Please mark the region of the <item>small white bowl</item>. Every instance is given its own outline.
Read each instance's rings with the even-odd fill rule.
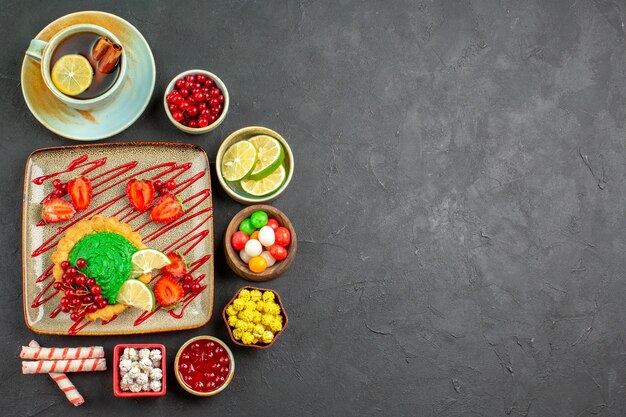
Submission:
[[[294,157],[291,148],[285,139],[279,134],[271,129],[259,126],[248,126],[240,129],[232,133],[223,141],[218,150],[215,163],[218,179],[225,192],[233,199],[243,204],[249,205],[267,203],[279,197],[288,186],[292,178],[294,170]],[[287,177],[285,181],[278,190],[272,193],[264,196],[256,197],[248,195],[244,195],[231,188],[222,175],[221,166],[222,160],[225,153],[230,146],[239,141],[251,138],[251,137],[262,134],[270,136],[278,140],[283,146],[285,153],[285,162],[287,173]]]
[[[191,134],[202,134],[213,130],[221,124],[227,115],[229,108],[229,93],[223,81],[213,73],[199,69],[193,69],[181,73],[174,77],[168,85],[165,91],[163,99],[164,108],[167,115],[172,124],[182,131]],[[166,100],[167,95],[174,89],[177,80],[188,75],[195,75],[198,74],[203,74],[213,79],[217,87],[221,90],[224,97],[224,109],[220,116],[214,123],[202,128],[192,128],[185,126],[174,119],[168,107],[168,104]]]

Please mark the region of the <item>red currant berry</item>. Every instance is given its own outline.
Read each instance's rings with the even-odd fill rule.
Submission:
[[[174,113],[174,112],[178,111],[178,105],[174,103],[170,104],[168,104],[168,108],[170,112],[170,113]]]
[[[190,274],[185,274],[182,279],[183,283],[191,284],[193,281],[193,276]]]
[[[184,88],[186,84],[186,82],[184,78],[181,78],[177,80],[175,84],[176,88],[179,89],[179,90]]]
[[[197,128],[199,127],[198,122],[198,120],[194,118],[190,119],[189,120],[189,127],[192,128]]]
[[[209,106],[213,107],[217,107],[220,103],[218,98],[216,97],[212,97],[209,101]]]
[[[179,94],[175,95],[177,96],[174,96],[172,103],[177,105],[185,99]]]
[[[75,280],[74,276],[67,276],[64,280],[65,284],[68,284],[66,285],[71,286],[75,284]]]
[[[215,84],[214,80],[210,79],[212,78],[207,77],[207,79],[204,84],[206,87],[210,88],[214,86]]]
[[[190,101],[184,100],[179,105],[179,110],[182,111],[186,111],[192,105]]]
[[[107,306],[108,304],[109,303],[105,300],[102,301],[98,303],[97,304],[98,308],[101,309]]]
[[[195,84],[196,83],[192,82],[186,81],[186,86],[185,84],[186,89],[188,89],[189,90],[194,88]]]
[[[76,275],[78,271],[76,267],[72,266],[69,266],[66,271],[67,274],[71,276]]]
[[[210,124],[214,123],[218,118],[218,116],[211,114],[208,116],[209,122]]]
[[[182,111],[177,111],[172,113],[172,117],[175,121],[179,122],[183,120],[184,119],[184,115]]]
[[[184,293],[189,293],[191,290],[191,285],[186,283],[182,285],[182,286]]]
[[[67,289],[65,292],[65,297],[69,299],[67,300],[71,300],[73,296],[74,298],[75,292],[73,289]]]
[[[220,94],[217,98],[219,103],[221,104],[224,103],[225,99],[224,95]]]
[[[171,191],[171,190],[175,189],[177,185],[175,180],[173,179],[171,179],[166,182],[166,188]]]
[[[207,103],[204,101],[197,103],[196,106],[197,107],[199,111],[201,111],[207,108]]]
[[[202,91],[205,95],[206,96],[208,96],[210,91],[210,88],[205,86],[201,89]]]
[[[94,301],[95,303],[99,303],[103,301],[104,299],[103,295],[99,294],[95,295],[94,296]]]
[[[174,102],[173,100],[175,96],[171,93],[166,96],[166,102],[169,104],[175,103]]]
[[[95,280],[92,278],[88,278],[85,283],[88,287],[93,287],[91,286],[95,285]]]
[[[61,311],[65,313],[69,313],[71,310],[70,306],[68,305],[65,305],[61,306]]]
[[[60,291],[63,287],[63,283],[61,282],[56,282],[53,284],[53,288],[58,291],[59,289]]]
[[[70,305],[73,307],[77,307],[81,305],[81,299],[79,298],[72,298],[70,302]]]
[[[53,193],[55,197],[59,197],[57,198],[64,197],[62,196],[66,193],[61,189],[55,189]]]
[[[211,107],[211,114],[215,116],[219,116],[221,112],[221,105],[219,105],[215,107]]]
[[[63,184],[59,179],[54,179],[52,183],[55,189],[61,189]]]
[[[188,97],[190,95],[190,91],[189,90],[185,88],[185,89],[180,90],[180,96],[184,98]]]
[[[91,287],[91,293],[95,295],[97,295],[101,294],[102,289],[99,285],[95,285]]]
[[[196,82],[203,84],[205,83],[208,77],[204,74],[199,74],[197,75],[196,76]]]
[[[82,297],[82,303],[87,305],[92,303],[93,301],[93,296],[87,295],[86,295]]]
[[[216,87],[212,87],[209,93],[210,97],[217,97],[222,94],[220,89]]]
[[[199,111],[196,106],[189,106],[191,107],[187,108],[186,113],[190,116],[194,116],[198,115]]]
[[[201,289],[201,285],[198,283],[196,283],[192,285],[191,288],[193,292],[199,292]]]
[[[76,261],[76,267],[80,268],[84,268],[87,264],[86,260],[83,258],[78,258]]]
[[[80,274],[75,277],[75,284],[80,286],[85,285],[86,281],[86,279],[85,275]]]
[[[198,126],[201,127],[207,127],[209,124],[209,119],[208,119],[205,117],[198,117]]]
[[[203,92],[199,91],[193,94],[193,100],[196,102],[201,102],[205,100],[205,96]]]
[[[62,188],[63,191],[67,193],[68,185],[67,183],[63,183]]]
[[[200,113],[200,117],[204,117],[208,119],[211,114],[210,108],[207,107],[207,108],[202,109]]]
[[[153,187],[154,185],[155,190],[159,191],[163,186],[163,181],[158,179],[153,182]]]
[[[194,75],[190,74],[186,76],[185,77],[185,81],[193,83],[195,83],[196,79],[196,77]]]
[[[86,311],[89,313],[94,313],[98,310],[98,306],[95,304],[90,304],[89,306],[88,304]]]
[[[73,321],[78,321],[80,319],[80,315],[78,313],[74,312],[70,314],[70,319]]]
[[[62,261],[60,265],[63,270],[66,271],[70,265],[68,261]]]
[[[70,302],[70,298],[69,298],[65,296],[61,298],[60,303],[61,306],[69,306]]]

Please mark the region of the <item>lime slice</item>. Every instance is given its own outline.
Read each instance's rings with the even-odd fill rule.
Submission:
[[[267,135],[257,135],[248,140],[257,149],[257,161],[253,171],[251,173],[248,178],[254,180],[259,180],[273,173],[282,163],[284,159],[284,149],[280,142],[276,139]]]
[[[88,89],[92,82],[93,78],[93,69],[86,57],[76,54],[69,54],[61,57],[54,65],[51,71],[51,78],[53,83],[59,91],[69,96],[76,96]]]
[[[143,249],[134,253],[131,259],[132,267],[131,275],[133,278],[149,273],[154,269],[159,269],[167,265],[171,264],[171,262],[165,253],[152,249]]]
[[[246,177],[254,168],[257,158],[257,152],[254,146],[248,141],[243,140],[236,143],[229,147],[222,159],[221,168],[223,178],[228,181],[236,181]]]
[[[240,184],[243,190],[247,193],[253,196],[264,196],[275,192],[284,182],[286,178],[286,172],[284,166],[280,165],[274,172],[262,179],[258,180],[241,180]]]
[[[117,302],[122,304],[140,309],[146,311],[153,311],[156,305],[156,302],[154,294],[150,287],[137,279],[129,279],[122,284],[116,298]]]

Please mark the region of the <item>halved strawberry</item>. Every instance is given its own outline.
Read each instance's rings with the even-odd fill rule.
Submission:
[[[167,275],[160,278],[159,280],[155,285],[153,290],[156,300],[161,306],[174,308],[177,303],[181,300],[184,295],[184,291],[181,283]]]
[[[157,200],[150,212],[150,216],[151,220],[160,223],[169,223],[181,217],[184,213],[185,209],[180,198],[171,194],[165,194]]]
[[[76,213],[76,210],[72,204],[66,201],[59,198],[52,198],[44,203],[43,208],[42,216],[43,220],[47,223],[54,223],[66,221],[74,217]]]
[[[126,193],[129,201],[134,208],[142,212],[148,208],[154,199],[155,192],[155,188],[150,180],[131,179],[126,186]]]
[[[179,279],[183,277],[187,272],[187,266],[186,262],[184,258],[180,253],[176,252],[171,252],[166,255],[172,263],[161,268],[162,275],[168,275],[174,278]]]
[[[70,197],[75,208],[80,211],[86,209],[89,205],[92,199],[92,186],[90,181],[85,177],[81,176],[73,179],[68,182],[68,193]]]

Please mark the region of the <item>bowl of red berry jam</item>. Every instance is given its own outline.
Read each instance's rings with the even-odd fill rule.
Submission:
[[[210,72],[198,69],[193,69],[179,74],[170,82],[165,91],[164,100],[165,111],[169,118],[175,126],[186,133],[195,134],[200,134],[208,132],[219,126],[225,118],[229,107],[229,95],[225,85],[220,78]]]
[[[197,396],[213,396],[223,391],[229,384],[233,378],[235,367],[234,356],[226,344],[217,338],[210,336],[199,336],[191,339],[181,346],[176,356],[175,363],[175,375],[179,383],[186,391]]]

